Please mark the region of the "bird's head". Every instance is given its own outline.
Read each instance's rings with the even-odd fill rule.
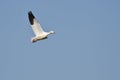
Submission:
[[[55,32],[54,31],[50,31],[49,34],[54,34]]]

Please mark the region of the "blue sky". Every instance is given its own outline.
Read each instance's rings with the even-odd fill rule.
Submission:
[[[28,0],[13,0],[7,1],[9,0],[4,0],[0,2],[0,23],[1,27],[0,32],[1,39],[0,40],[0,80],[120,80],[120,57],[120,9],[119,11],[120,5],[120,0],[36,0],[32,1]],[[37,42],[33,44],[30,40],[34,35],[31,28],[29,23],[27,13],[31,10],[43,27],[45,31],[53,30],[56,32],[54,35],[50,35],[47,40]]]

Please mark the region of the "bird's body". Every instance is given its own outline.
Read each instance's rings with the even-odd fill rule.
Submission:
[[[32,38],[31,41],[31,42],[35,42],[39,40],[43,40],[48,38],[46,37],[50,34],[43,32],[45,33],[43,33],[40,35],[38,35]]]
[[[33,31],[35,35],[36,36],[32,38],[31,41],[34,42],[38,41],[39,40],[43,40],[47,38],[49,34],[53,34],[54,32],[55,31],[46,32],[43,30],[40,24],[36,19],[32,13],[33,12],[29,11],[28,14],[29,21],[33,30]]]

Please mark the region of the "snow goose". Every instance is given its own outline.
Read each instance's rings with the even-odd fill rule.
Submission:
[[[32,12],[33,11],[29,11],[28,14],[29,21],[33,30],[33,31],[35,35],[36,36],[32,38],[31,41],[32,43],[38,41],[39,40],[43,40],[47,38],[49,34],[52,34],[56,32],[53,31],[45,32],[42,28],[40,24],[35,17]]]

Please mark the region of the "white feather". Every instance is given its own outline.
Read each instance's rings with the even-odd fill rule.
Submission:
[[[32,25],[31,26],[35,35],[37,36],[42,34],[44,31],[41,26],[39,22],[35,19],[34,20],[34,24]]]

